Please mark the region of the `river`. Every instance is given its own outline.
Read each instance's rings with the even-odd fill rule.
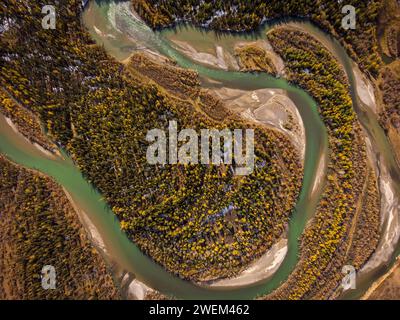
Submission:
[[[40,153],[22,137],[5,124],[5,120],[1,117],[0,136],[0,151],[16,163],[39,171],[52,177],[67,190],[75,202],[86,214],[101,235],[108,255],[123,269],[133,274],[147,285],[167,295],[188,299],[250,299],[271,292],[284,282],[293,270],[298,260],[299,250],[298,240],[308,221],[313,217],[322,191],[322,184],[312,193],[314,184],[317,177],[319,158],[327,156],[327,137],[326,130],[319,116],[316,103],[308,94],[283,79],[279,79],[263,74],[253,74],[220,70],[196,63],[183,55],[173,47],[168,37],[172,32],[179,33],[179,29],[154,32],[132,13],[127,2],[121,1],[91,1],[83,13],[83,22],[94,39],[103,45],[108,52],[118,60],[122,61],[129,57],[133,50],[150,50],[174,59],[182,67],[196,70],[202,78],[204,86],[213,86],[216,80],[220,86],[249,90],[268,88],[283,88],[296,105],[302,118],[305,129],[306,147],[304,162],[304,177],[301,192],[289,224],[288,235],[288,251],[278,270],[269,278],[250,285],[235,287],[223,287],[213,288],[194,284],[183,280],[167,272],[143,253],[121,231],[118,221],[99,193],[85,179],[64,152],[63,159],[51,159]],[[387,140],[377,122],[374,114],[361,106],[356,95],[351,61],[338,43],[309,23],[302,22],[306,27],[331,43],[347,73],[352,87],[353,104],[360,121],[370,137],[371,142],[381,159],[380,164],[387,167],[392,180],[399,182],[399,170],[395,162]],[[248,34],[223,34],[216,37],[215,33],[185,26],[186,30],[194,41],[198,39],[221,42],[223,47],[232,48],[232,43],[238,41],[251,41],[265,37],[265,31],[271,26],[265,25],[259,32]],[[387,264],[378,268],[359,278],[357,289],[349,293],[347,297],[354,298],[361,296],[374,279],[378,278],[387,268],[398,254],[400,248],[397,244],[396,250]]]

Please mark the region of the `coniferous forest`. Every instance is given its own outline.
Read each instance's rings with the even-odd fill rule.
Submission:
[[[264,22],[280,21],[266,32],[264,40],[233,48],[238,75],[264,73],[285,79],[285,84],[302,90],[316,103],[318,115],[326,129],[328,147],[325,168],[313,177],[322,190],[315,213],[295,211],[304,182],[306,164],[291,135],[299,133],[291,128],[298,126],[291,117],[282,130],[235,111],[232,101],[216,94],[224,85],[214,80],[214,91],[206,88],[207,79],[196,71],[180,67],[176,61],[142,48],[131,53],[130,57],[122,62],[113,57],[105,46],[96,42],[82,22],[82,0],[58,0],[55,30],[45,30],[40,23],[45,0],[3,0],[0,4],[0,115],[11,128],[43,153],[49,153],[61,162],[66,156],[105,201],[124,235],[154,262],[176,277],[199,284],[234,278],[246,271],[290,232],[290,222],[294,214],[311,215],[298,239],[297,263],[287,278],[273,292],[259,297],[263,299],[337,299],[342,293],[343,266],[350,265],[359,273],[382,245],[383,231],[398,200],[388,180],[400,164],[400,19],[400,4],[394,0],[350,0],[347,4],[356,6],[357,24],[356,30],[344,30],[341,24],[343,3],[339,1],[305,0],[301,1],[179,0],[129,0],[132,8],[154,31],[185,23],[227,34],[257,31]],[[79,211],[63,188],[50,177],[19,165],[0,147],[0,299],[121,299],[122,286],[110,262],[94,244],[79,216]],[[253,129],[255,133],[254,170],[250,175],[236,175],[237,163],[205,164],[150,164],[147,158],[149,142],[145,134],[156,128],[167,132],[172,121],[177,123],[178,129],[191,128],[198,134],[203,129]],[[373,131],[366,127],[355,107],[355,101],[366,108],[361,96],[355,97],[348,72],[326,43],[304,30],[284,22],[289,21],[308,20],[342,45],[371,89],[375,107],[367,111],[377,119],[394,159],[392,167],[387,168],[383,156],[374,147]],[[43,265],[54,265],[59,273],[57,290],[42,290],[40,276]],[[282,60],[284,72],[277,72],[276,57]],[[167,298],[155,290],[147,298]],[[218,150],[223,153],[225,144],[218,140]],[[257,102],[264,108],[267,101]],[[291,97],[284,89],[281,94]]]

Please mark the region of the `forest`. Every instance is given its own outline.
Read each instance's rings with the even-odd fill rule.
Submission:
[[[262,254],[284,234],[301,186],[302,170],[301,161],[287,138],[278,132],[246,122],[226,110],[221,102],[200,88],[197,73],[179,68],[170,63],[160,65],[143,55],[134,55],[128,65],[119,64],[107,55],[103,48],[97,46],[82,27],[79,19],[81,2],[76,0],[59,0],[61,8],[56,30],[43,30],[40,25],[41,7],[46,1],[5,0],[0,3],[0,20],[8,21],[9,29],[0,33],[1,113],[14,117],[22,132],[29,136],[39,136],[37,124],[31,128],[24,119],[31,113],[40,119],[53,142],[66,149],[87,179],[101,192],[120,221],[121,227],[142,250],[169,271],[183,278],[197,281],[233,276]],[[295,299],[334,296],[337,292],[343,264],[353,264],[358,269],[367,261],[377,245],[379,234],[379,199],[375,173],[367,159],[365,143],[352,105],[347,78],[335,59],[316,39],[299,31],[277,27],[268,33],[268,38],[276,52],[285,60],[288,80],[304,89],[315,99],[329,135],[329,161],[326,186],[315,217],[302,236],[300,262],[287,281],[267,298],[286,298]],[[233,1],[182,1],[182,6],[174,6],[172,1],[133,0],[133,4],[144,19],[154,27],[164,27],[182,19],[221,30],[247,30],[256,28],[264,19],[286,16],[307,17],[339,39],[365,70],[376,76],[381,62],[377,52],[374,24],[380,1],[348,1],[359,9],[359,28],[346,34],[340,27],[341,11],[337,1],[305,1],[303,6],[293,1],[255,1],[251,2]],[[233,166],[149,166],[146,161],[146,132],[153,128],[166,128],[170,120],[178,121],[178,127],[209,128],[254,128],[256,132],[256,168],[254,174],[247,177],[237,177],[232,174]],[[13,203],[10,191],[20,175],[36,188],[26,192],[34,201],[27,203],[23,187],[16,205],[52,218],[52,205],[47,194],[57,188],[47,180],[31,176],[26,170],[20,174],[5,161],[2,165],[2,179],[11,183],[5,187],[0,205]],[[388,104],[396,98],[391,84],[394,76],[384,73],[382,83]],[[31,250],[53,250],[32,247],[48,241],[38,236],[33,244],[27,240]],[[57,237],[57,227],[39,223],[51,236]],[[27,268],[35,275],[38,257],[34,257]],[[91,268],[91,256],[85,255],[81,262],[89,261],[86,268]],[[56,238],[66,249],[69,244]],[[269,61],[253,61],[262,65]],[[68,233],[78,232],[71,227]]]
[[[49,141],[42,130],[42,126],[39,118],[35,114],[24,107],[9,95],[4,89],[0,89],[0,112],[5,116],[10,119],[16,126],[19,132],[21,133],[33,143],[37,143],[38,144],[47,150],[51,151],[55,151],[56,147],[54,144]]]
[[[256,30],[266,20],[280,19],[290,17],[309,19],[336,38],[342,43],[349,53],[359,64],[364,70],[376,77],[381,64],[381,60],[378,49],[378,43],[376,35],[376,24],[379,11],[383,4],[383,0],[351,0],[344,3],[334,0],[316,0],[298,1],[294,0],[282,1],[274,1],[256,0],[252,1],[240,0],[181,0],[178,6],[175,0],[131,0],[136,11],[152,28],[160,28],[173,25],[182,21],[190,22],[200,26],[223,31],[245,31]],[[343,17],[342,8],[345,4],[352,5],[356,8],[357,22],[355,30],[346,30],[342,28],[341,22]]]
[[[39,116],[53,141],[67,150],[86,178],[101,192],[120,221],[121,227],[142,250],[169,271],[185,279],[206,280],[234,275],[267,250],[284,232],[299,193],[302,175],[302,164],[295,149],[284,135],[246,122],[236,117],[219,117],[224,111],[212,112],[209,104],[214,99],[194,87],[194,97],[187,97],[181,86],[195,86],[199,81],[191,71],[172,69],[159,70],[154,66],[146,68],[148,76],[158,70],[174,81],[158,84],[131,67],[125,67],[109,57],[101,47],[97,47],[80,24],[80,1],[60,1],[60,16],[55,30],[42,30],[40,23],[42,0],[35,3],[7,0],[0,4],[2,19],[8,19],[11,27],[0,37],[0,84],[14,99]],[[146,162],[147,143],[145,136],[149,129],[166,127],[171,120],[178,121],[178,127],[203,128],[254,128],[256,132],[256,167],[253,175],[239,178],[233,174],[234,166],[179,165],[153,166]]]
[[[342,265],[351,264],[358,269],[366,262],[375,249],[379,239],[380,211],[380,200],[378,195],[376,178],[367,158],[365,146],[355,112],[353,111],[348,82],[344,72],[334,57],[313,37],[301,31],[287,27],[277,27],[268,32],[267,36],[275,51],[280,54],[285,62],[289,80],[305,89],[316,101],[323,121],[328,130],[329,160],[326,185],[313,222],[305,231],[301,240],[301,255],[300,262],[285,284],[272,294],[273,298],[305,299],[310,298],[326,298],[331,296],[340,284]],[[350,230],[353,224],[358,230],[354,236]]]
[[[386,54],[386,61],[388,58],[393,62],[396,58],[400,58],[400,3],[395,0],[384,0],[383,2],[382,9],[379,14],[377,33],[380,49],[384,56]]]
[[[120,295],[109,270],[96,248],[91,243],[74,210],[60,187],[50,179],[32,171],[16,166],[0,155],[0,210],[1,214],[0,227],[0,299],[80,299],[119,299]],[[41,285],[42,268],[46,265],[54,266],[56,273],[56,288],[52,290],[44,290]]]
[[[400,61],[395,61],[390,64],[382,68],[378,80],[378,86],[380,90],[383,109],[380,113],[380,123],[389,139],[393,147],[394,153],[396,154],[398,163],[400,164],[400,94],[399,96],[400,88]]]

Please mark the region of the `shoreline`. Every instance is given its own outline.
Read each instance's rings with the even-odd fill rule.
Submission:
[[[284,89],[271,89],[267,88],[250,91],[246,90],[234,89],[226,87],[220,88],[210,88],[209,90],[214,94],[231,110],[238,113],[243,118],[266,126],[279,131],[287,137],[293,145],[299,154],[299,157],[304,167],[305,149],[305,131],[303,121],[299,112],[293,101],[286,95]],[[288,123],[295,128],[291,130],[285,127]]]
[[[26,142],[31,145],[38,151],[47,158],[53,160],[55,160],[61,156],[58,151],[54,152],[54,153],[46,149],[39,144],[35,142],[30,141],[29,138],[28,138],[19,131],[17,126],[12,120],[12,119],[6,116],[2,113],[0,111],[0,114],[8,125],[15,133],[16,134],[25,140],[25,142]]]
[[[239,286],[250,285],[257,282],[264,280],[272,276],[281,265],[286,255],[288,249],[287,238],[282,238],[274,244],[270,249],[259,258],[251,263],[248,268],[244,270],[238,275],[234,277],[225,279],[211,281],[210,283],[204,282],[199,282],[199,284],[204,286],[216,288],[221,287]]]
[[[115,261],[115,260],[107,249],[106,245],[100,233],[85,211],[81,208],[77,204],[70,193],[62,186],[62,189],[68,200],[70,202],[80,221],[80,222],[86,231],[89,238],[92,243],[101,253],[101,255],[105,257],[105,262],[109,261],[108,265],[112,265]],[[126,295],[127,299],[138,300],[144,300],[149,292],[150,293],[156,292],[156,291],[137,279],[135,277],[133,274],[127,272],[124,276],[120,282],[120,290],[125,286],[129,286],[126,291]],[[133,275],[133,279],[128,283],[131,275]],[[117,272],[113,272],[114,274]]]
[[[97,247],[103,252],[106,257],[112,260],[111,256],[107,250],[105,243],[98,230],[94,224],[90,219],[85,211],[81,208],[78,205],[71,195],[66,189],[66,188],[62,186],[62,190],[71,204],[77,215],[81,223],[85,228],[89,237],[93,244]]]
[[[383,264],[389,261],[394,251],[400,235],[400,205],[399,200],[395,201],[395,197],[396,191],[390,178],[387,167],[384,162],[377,158],[376,152],[372,150],[372,145],[369,137],[364,130],[364,135],[366,142],[368,153],[368,158],[373,159],[374,170],[379,180],[379,188],[381,203],[380,218],[381,216],[381,238],[376,249],[372,255],[360,270],[358,274],[362,275],[377,268]],[[354,89],[359,100],[377,116],[378,112],[378,107],[375,95],[375,89],[373,85],[361,71],[357,65],[351,59],[351,68],[354,75],[354,80],[356,85]],[[331,44],[326,42],[324,38],[298,23],[288,23],[292,28],[300,30],[309,34],[321,42],[338,61],[343,68],[340,60]],[[347,71],[346,76],[348,77]]]
[[[235,68],[235,65],[232,65],[233,57],[230,57],[230,54],[224,51],[224,49],[220,46],[215,46],[215,56],[214,54],[198,51],[192,46],[187,42],[174,39],[169,39],[174,45],[175,49],[192,60],[198,63],[208,66],[220,69],[227,71],[230,67],[237,71],[239,68]],[[229,66],[226,60],[230,62]]]
[[[322,186],[322,185],[325,181],[325,177],[327,169],[328,158],[327,154],[323,154],[323,152],[321,152],[320,157],[318,163],[318,167],[313,187],[312,188],[311,194],[313,194],[317,192]]]
[[[388,262],[390,259],[395,249],[400,237],[400,204],[398,199],[395,199],[395,192],[393,184],[389,179],[389,175],[385,166],[381,166],[379,177],[379,187],[381,194],[381,238],[377,248],[373,254],[363,267],[359,271],[361,275],[369,272]],[[377,163],[381,163],[379,159]]]
[[[81,208],[79,206],[72,196],[63,185],[59,185],[74,210],[80,223],[86,232],[89,240],[92,244],[99,252],[103,256],[103,260],[110,266],[114,263],[114,260],[107,248],[105,243],[100,233],[85,211]],[[2,117],[15,135],[25,143],[26,143],[31,147],[33,151],[37,151],[42,157],[49,158],[55,162],[59,158],[54,154],[37,144],[32,142],[20,132],[12,120],[0,113],[0,117]],[[148,293],[156,291],[154,290],[138,280],[134,278],[135,284],[131,289],[129,287],[128,296],[142,297],[142,292]],[[16,165],[36,173],[43,176],[48,177],[47,175],[37,170],[26,168],[11,160],[10,161]]]
[[[375,90],[373,85],[370,80],[366,78],[366,76],[362,73],[357,64],[352,61],[352,68],[356,85],[356,89],[357,95],[363,104],[369,108],[373,112],[375,116],[378,116],[377,104],[375,94]]]
[[[389,271],[375,281],[368,289],[365,293],[360,299],[361,300],[368,300],[373,293],[383,284],[385,280],[391,276],[400,265],[400,257],[399,255],[396,259],[396,261]]]

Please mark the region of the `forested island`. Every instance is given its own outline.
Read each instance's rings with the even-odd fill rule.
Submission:
[[[235,278],[269,251],[281,239],[285,238],[301,191],[304,171],[303,159],[289,134],[233,110],[229,103],[203,87],[204,79],[195,71],[179,67],[175,61],[146,50],[135,50],[124,62],[119,62],[92,38],[81,22],[82,2],[77,0],[63,0],[58,2],[56,30],[44,30],[40,23],[44,1],[4,0],[0,5],[0,31],[0,111],[18,132],[43,151],[58,156],[65,151],[85,178],[102,196],[119,222],[121,231],[152,261],[180,279],[197,284]],[[352,265],[359,272],[377,250],[381,239],[383,198],[380,181],[382,177],[370,147],[367,133],[354,109],[349,80],[343,67],[324,43],[304,30],[285,24],[275,25],[265,35],[271,51],[252,43],[234,48],[234,55],[240,72],[264,73],[285,78],[289,83],[304,90],[316,102],[318,114],[327,130],[328,153],[322,194],[315,213],[308,222],[299,240],[299,255],[297,265],[286,280],[275,290],[259,299],[328,299],[340,297],[343,265]],[[2,215],[0,249],[0,299],[121,299],[120,285],[107,262],[95,248],[63,189],[50,178],[16,164],[4,155],[0,155],[0,207]],[[240,1],[182,0],[179,5],[169,0],[130,0],[138,15],[152,28],[161,29],[187,23],[221,32],[250,32],[271,19],[307,19],[338,40],[372,85],[377,107],[374,111],[400,163],[400,102],[399,98],[400,78],[399,54],[400,50],[399,5],[395,0],[349,1],[357,10],[357,29],[345,31],[341,26],[342,5],[336,1]],[[150,165],[145,157],[148,146],[145,133],[155,128],[167,131],[170,121],[176,121],[179,128],[207,129],[253,129],[255,133],[255,167],[252,175],[235,176],[235,164],[182,164]],[[61,270],[59,290],[47,291],[40,288],[40,269],[49,263]],[[284,61],[284,72],[279,73],[275,55]],[[295,124],[292,119],[283,125],[289,133]],[[166,298],[156,291],[146,298]]]

